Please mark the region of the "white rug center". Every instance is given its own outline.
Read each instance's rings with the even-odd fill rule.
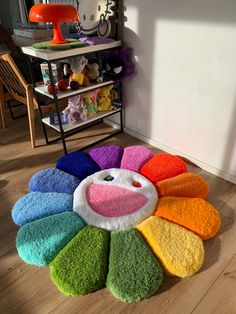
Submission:
[[[84,219],[87,224],[103,228],[109,230],[119,230],[133,227],[151,215],[156,207],[158,196],[155,188],[151,182],[140,174],[129,170],[121,169],[108,169],[96,173],[83,180],[74,192],[74,201],[73,210],[79,214]]]

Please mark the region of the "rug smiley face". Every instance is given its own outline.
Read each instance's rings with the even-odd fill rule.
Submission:
[[[221,221],[218,211],[206,201],[209,192],[207,182],[197,174],[187,172],[187,166],[181,158],[168,154],[155,154],[149,149],[143,146],[132,146],[124,148],[113,145],[92,148],[87,155],[80,150],[61,157],[57,162],[56,168],[41,170],[32,177],[29,184],[30,192],[19,199],[13,207],[12,216],[14,222],[20,226],[16,239],[16,247],[19,255],[26,263],[41,266],[49,266],[51,279],[61,292],[69,296],[84,295],[105,287],[116,297],[125,302],[136,302],[148,298],[156,292],[164,279],[162,274],[184,278],[195,274],[204,263],[204,247],[203,240],[207,240],[215,236],[219,230]]]
[[[74,193],[73,211],[78,213],[88,224],[108,230],[122,230],[133,227],[151,215],[155,210],[158,198],[157,192],[153,184],[143,176],[138,173],[129,170],[112,168],[98,172],[86,178],[76,189]]]

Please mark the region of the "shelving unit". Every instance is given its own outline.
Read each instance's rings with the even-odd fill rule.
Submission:
[[[35,89],[36,94],[40,94],[45,96],[53,100],[55,105],[56,112],[58,117],[59,125],[50,124],[50,117],[43,117],[42,113],[41,106],[39,106],[39,112],[40,110],[42,124],[45,136],[46,143],[48,144],[56,140],[49,141],[47,133],[46,126],[51,128],[60,133],[60,137],[57,139],[61,139],[63,145],[64,153],[67,154],[67,149],[65,139],[65,137],[75,132],[75,131],[90,125],[97,121],[103,121],[103,118],[116,114],[120,114],[120,129],[116,132],[111,134],[106,137],[107,138],[115,134],[123,131],[122,108],[117,109],[112,111],[108,111],[98,112],[97,114],[87,117],[87,121],[79,121],[72,125],[66,124],[62,124],[60,116],[60,112],[58,104],[58,100],[64,99],[72,96],[96,89],[105,86],[115,83],[112,79],[101,83],[96,84],[92,84],[87,87],[81,87],[80,89],[73,91],[69,88],[65,91],[57,91],[53,88],[53,94],[51,94],[47,91],[47,87],[43,85],[39,86],[35,86],[34,91]],[[49,70],[50,81],[53,87],[53,78],[51,63],[56,61],[63,60],[76,56],[85,55],[89,53],[102,51],[119,47],[121,46],[121,41],[119,40],[110,43],[71,49],[62,51],[55,51],[47,49],[37,50],[31,47],[22,47],[23,54],[26,54],[29,58],[33,57],[38,59],[43,62],[47,62]]]

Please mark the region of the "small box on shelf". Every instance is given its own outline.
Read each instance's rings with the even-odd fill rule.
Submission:
[[[45,62],[44,62],[40,64],[41,71],[44,85],[46,86],[50,84],[50,80],[48,64]],[[53,77],[55,83],[59,81],[61,77],[61,74],[60,63],[56,62],[58,63],[51,63],[52,70],[53,76]]]
[[[50,114],[49,118],[50,124],[54,125],[58,125],[59,123],[59,121],[57,113],[53,113],[55,114]],[[66,124],[68,123],[68,119],[66,115],[62,112],[60,112],[60,116],[61,122],[62,124]]]

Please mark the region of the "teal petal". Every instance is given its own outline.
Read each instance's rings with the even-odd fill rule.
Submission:
[[[19,255],[26,263],[41,266],[45,266],[49,264],[55,257],[67,244],[85,225],[84,221],[79,217],[79,215],[73,212],[65,212],[34,221],[23,226],[18,232],[16,240],[16,245]]]

